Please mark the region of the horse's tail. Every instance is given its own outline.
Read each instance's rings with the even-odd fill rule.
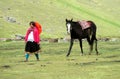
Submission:
[[[91,44],[95,43],[94,42],[95,39],[97,42],[96,36],[96,32],[97,28],[94,22],[90,21],[87,22],[90,22],[91,30]]]
[[[95,35],[96,37],[96,32],[97,28],[95,23],[92,21],[87,21],[89,22],[91,27],[92,35]]]

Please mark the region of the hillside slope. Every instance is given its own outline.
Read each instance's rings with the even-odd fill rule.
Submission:
[[[97,36],[100,37],[120,37],[119,35],[120,33],[120,22],[119,24],[120,16],[120,8],[119,6],[120,0],[79,0],[0,0],[0,38],[4,38],[5,37],[10,38],[15,36],[15,34],[18,34],[25,35],[26,29],[30,26],[28,25],[30,21],[36,21],[40,22],[43,28],[43,32],[41,36],[43,38],[49,38],[49,37],[53,38],[60,37],[64,37],[66,34],[65,20],[66,18],[70,19],[72,18],[77,21],[78,20],[91,20],[95,22],[98,28],[97,32]]]

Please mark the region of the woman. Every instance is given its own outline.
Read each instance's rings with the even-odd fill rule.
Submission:
[[[25,49],[26,55],[25,53],[26,60],[24,61],[28,61],[29,55],[32,53],[34,53],[36,57],[37,60],[39,60],[39,56],[38,53],[40,48],[39,44],[40,46],[40,39],[39,34],[40,34],[42,30],[41,31],[41,26],[39,25],[38,27],[38,23],[36,22],[31,21],[29,24],[30,25],[30,29],[29,27],[25,36],[25,43],[26,41]],[[39,27],[39,29],[37,28]]]

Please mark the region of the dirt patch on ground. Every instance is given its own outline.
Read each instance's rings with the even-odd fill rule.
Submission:
[[[115,61],[111,61],[114,62],[120,62],[120,60],[113,60]]]
[[[91,65],[95,63],[96,62],[85,62],[83,63],[75,63],[75,65],[82,65],[80,66],[87,65]]]
[[[9,65],[5,65],[1,66],[1,68],[4,68],[7,69],[12,67]]]
[[[111,56],[107,56],[103,58],[112,58],[119,57],[120,55],[113,55]]]

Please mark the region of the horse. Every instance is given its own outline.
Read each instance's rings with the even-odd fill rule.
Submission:
[[[77,39],[79,40],[79,42],[81,50],[81,55],[83,55],[82,40],[83,39],[87,39],[87,41],[90,47],[90,51],[89,54],[90,56],[93,49],[93,45],[95,41],[95,45],[96,55],[98,55],[97,44],[96,32],[97,28],[94,22],[90,21],[86,21],[88,24],[89,22],[90,27],[86,28],[87,29],[82,29],[82,28],[81,24],[77,21],[73,21],[73,19],[70,20],[66,19],[66,26],[68,34],[70,34],[71,39],[70,40],[70,44],[68,52],[66,56],[68,57],[70,54],[72,47],[74,43],[74,40]]]

